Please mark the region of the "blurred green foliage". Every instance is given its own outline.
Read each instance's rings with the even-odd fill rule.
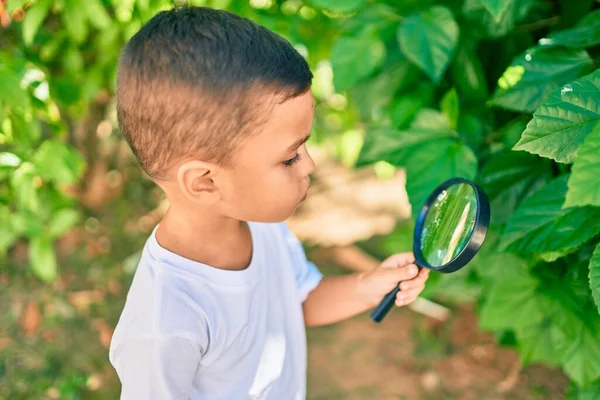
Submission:
[[[408,0],[404,1],[344,0],[213,0],[188,3],[224,8],[249,18],[287,37],[307,58],[315,73],[314,93],[318,103],[314,141],[326,147],[332,144],[343,163],[357,167],[375,163],[379,171],[403,167],[407,172],[407,189],[413,209],[417,210],[431,190],[444,180],[458,176],[475,180],[488,192],[492,205],[492,225],[489,238],[467,274],[458,275],[471,287],[475,281],[481,328],[514,338],[524,364],[539,362],[561,367],[574,383],[569,395],[576,399],[596,398],[600,384],[600,129],[600,8],[590,0]],[[101,123],[112,118],[111,100],[116,62],[121,46],[148,18],[160,10],[184,3],[161,0],[10,0],[2,12],[14,20],[0,34],[0,256],[5,258],[17,242],[27,242],[32,273],[50,282],[59,274],[53,242],[78,222],[83,208],[78,194],[85,190],[97,158]],[[394,252],[393,235],[384,247]],[[461,288],[454,277],[452,288]]]

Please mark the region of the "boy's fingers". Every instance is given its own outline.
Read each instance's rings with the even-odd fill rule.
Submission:
[[[418,287],[408,290],[404,290],[397,293],[396,299],[404,299],[409,298],[416,297],[423,291],[424,287],[425,286],[420,286],[422,287]]]
[[[418,273],[418,268],[415,264],[411,264],[401,268],[388,269],[390,270],[386,272],[390,275],[390,279],[398,281],[402,281],[412,279],[416,277]]]
[[[419,287],[424,286],[427,280],[428,280],[428,276],[422,276],[419,274],[420,275],[414,278],[415,279],[407,280],[405,281],[400,283],[400,289],[403,290],[407,290],[415,287]]]
[[[381,265],[387,268],[393,268],[402,267],[408,264],[414,263],[415,259],[413,253],[409,252],[401,253],[395,254],[386,259]]]
[[[418,296],[418,293],[417,295],[413,295],[397,297],[395,304],[398,306],[404,306],[410,304],[415,301]]]

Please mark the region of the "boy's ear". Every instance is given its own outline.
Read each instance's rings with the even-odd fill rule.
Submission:
[[[180,165],[177,171],[177,181],[181,191],[191,202],[203,202],[213,197],[218,196],[218,191],[213,179],[216,167],[214,164],[209,163],[197,160],[191,160]]]

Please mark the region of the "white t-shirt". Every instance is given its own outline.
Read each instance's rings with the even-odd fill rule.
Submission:
[[[228,399],[304,399],[306,395],[306,340],[302,304],[308,295],[320,282],[322,275],[312,263],[308,262],[300,243],[284,224],[249,223],[253,244],[252,263],[243,271],[221,270],[184,258],[161,247],[155,237],[156,228],[146,243],[110,346],[110,359],[122,383],[121,399],[133,400],[156,399]]]

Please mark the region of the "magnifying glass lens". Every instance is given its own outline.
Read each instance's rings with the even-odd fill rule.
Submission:
[[[436,268],[446,265],[455,259],[467,245],[475,227],[477,216],[477,197],[473,186],[467,183],[459,183],[451,186],[440,192],[436,199],[431,204],[422,227],[420,240],[423,257],[430,266]]]

